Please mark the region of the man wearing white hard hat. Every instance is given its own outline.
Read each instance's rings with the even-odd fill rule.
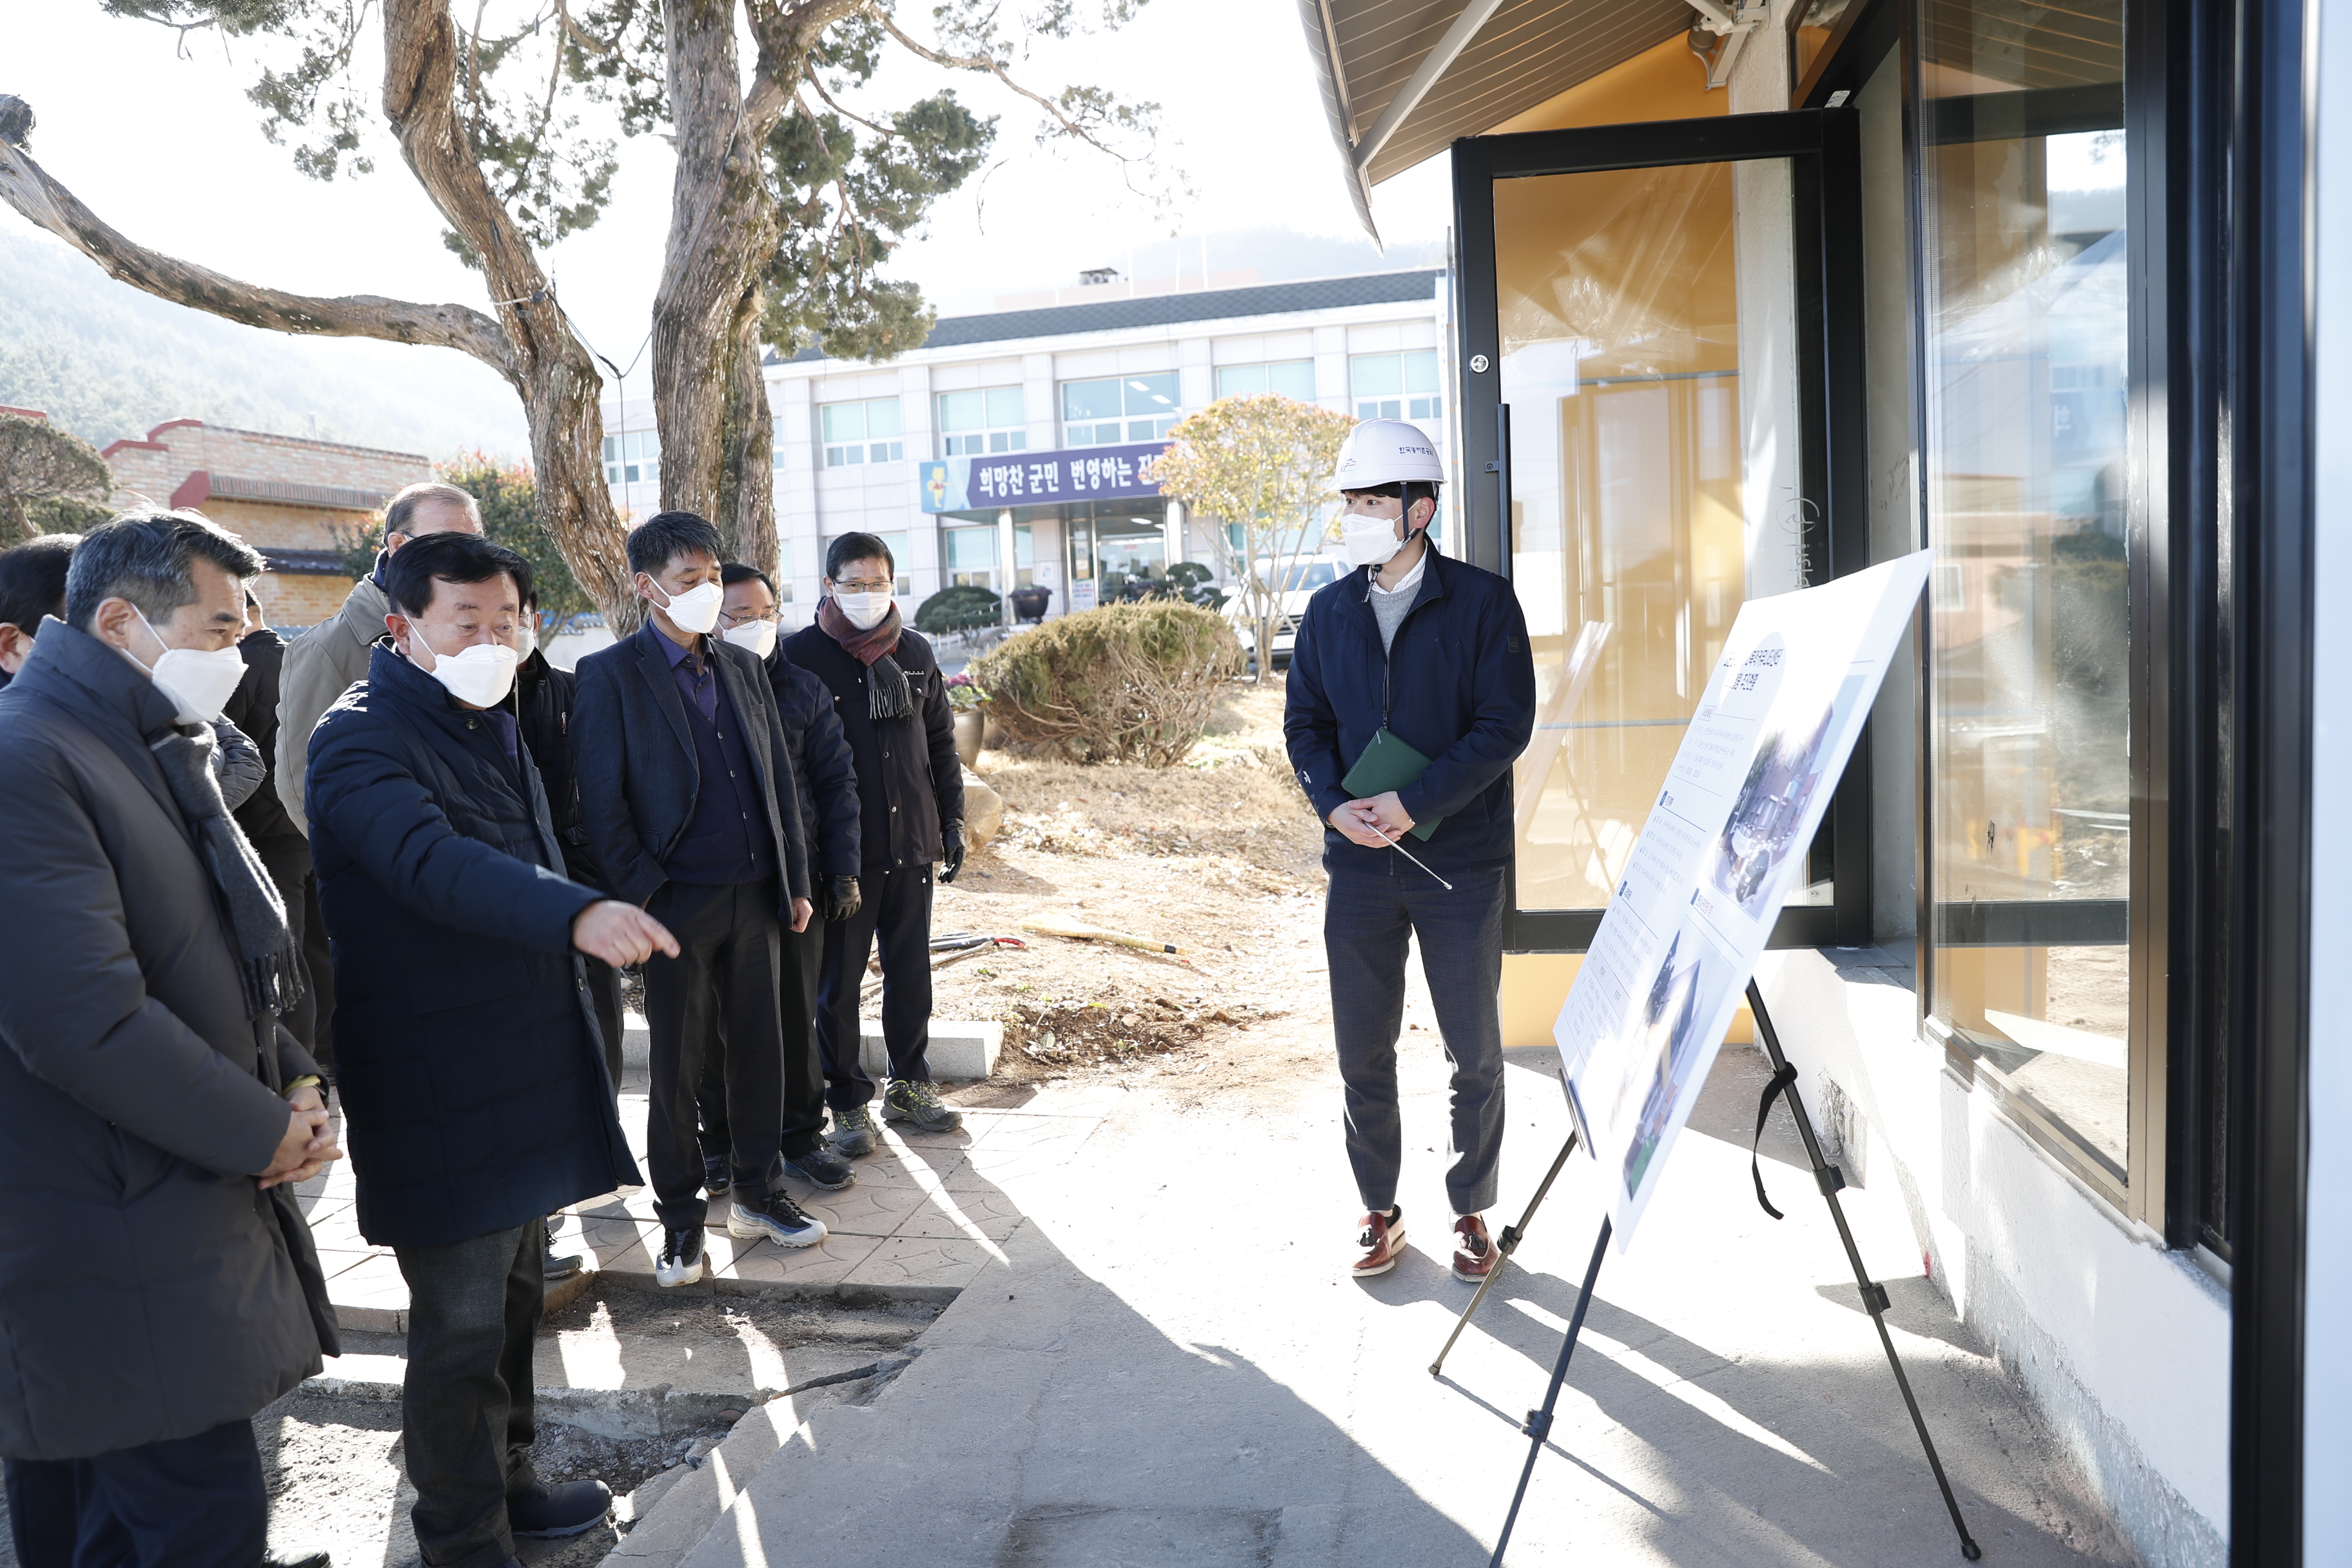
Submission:
[[[1498,1007],[1505,885],[1513,847],[1512,763],[1532,735],[1536,685],[1524,617],[1507,581],[1441,554],[1429,538],[1443,470],[1432,439],[1412,424],[1380,419],[1357,425],[1343,447],[1334,480],[1343,498],[1342,537],[1355,571],[1314,594],[1299,626],[1288,681],[1285,726],[1290,761],[1327,828],[1324,864],[1329,876],[1326,924],[1336,1043],[1346,1098],[1347,1148],[1364,1208],[1350,1272],[1364,1278],[1389,1272],[1404,1254],[1405,1227],[1396,1194],[1403,1145],[1395,1075],[1410,941],[1416,938],[1452,1073],[1448,1186],[1454,1277],[1476,1283],[1496,1257],[1482,1213],[1494,1203],[1504,1121],[1503,1062]]]

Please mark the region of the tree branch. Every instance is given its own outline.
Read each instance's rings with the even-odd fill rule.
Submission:
[[[93,260],[111,277],[170,301],[262,329],[307,335],[366,337],[415,344],[454,348],[471,354],[520,387],[518,368],[508,338],[496,321],[476,310],[455,304],[427,305],[369,295],[324,298],[299,295],[248,284],[135,244],[104,223],[16,143],[0,140],[0,201]],[[30,110],[14,97],[0,96],[0,123],[31,125]]]
[[[991,55],[955,56],[923,46],[902,30],[887,10],[877,8],[874,14],[887,32],[903,47],[919,57],[942,68],[991,74],[1013,93],[1034,103],[1059,123],[1065,132],[1126,163],[1130,157],[1108,145],[1081,124],[1074,121],[1052,100],[1021,85],[1009,75],[1003,65]]]
[[[812,66],[804,64],[803,74],[806,80],[835,112],[886,139],[899,140],[898,132],[876,124],[848,110],[838,103],[826,89]]]

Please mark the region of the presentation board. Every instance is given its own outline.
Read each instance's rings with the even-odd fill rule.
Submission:
[[[1748,601],[1741,608],[1555,1026],[1564,1087],[1584,1145],[1609,1173],[1617,1247],[1625,1249],[1715,1059],[1755,963],[1792,888],[1927,578],[1935,552],[1930,549],[1813,588]]]

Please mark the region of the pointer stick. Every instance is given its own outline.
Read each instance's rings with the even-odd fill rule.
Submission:
[[[1375,818],[1371,824],[1374,832],[1382,837],[1383,840],[1435,879],[1448,892],[1455,890],[1453,884],[1436,873],[1402,847],[1400,835],[1391,839]]]

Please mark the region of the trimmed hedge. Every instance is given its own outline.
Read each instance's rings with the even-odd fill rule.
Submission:
[[[918,608],[913,620],[916,629],[928,635],[953,634],[1002,624],[1002,602],[995,593],[979,584],[956,584],[944,588],[925,599]]]
[[[1242,671],[1241,646],[1223,616],[1192,605],[1162,600],[1110,605],[1059,618],[1011,638],[973,663],[972,676],[990,694],[989,711],[1012,739],[1043,744],[1078,763],[1136,762],[1164,768],[1181,761],[1205,730],[1219,686]]]

